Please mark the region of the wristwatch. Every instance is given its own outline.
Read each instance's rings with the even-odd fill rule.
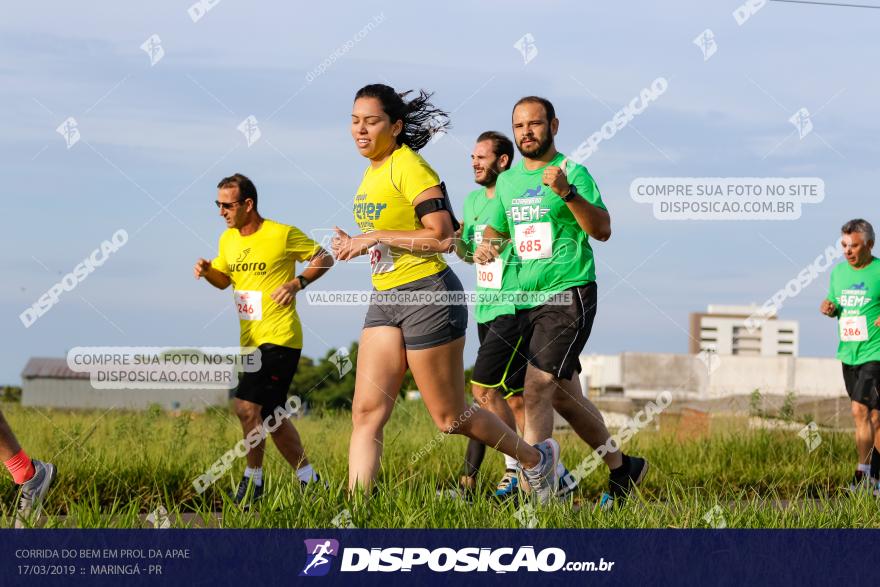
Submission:
[[[562,200],[567,203],[571,201],[578,193],[576,187],[572,184],[568,193],[564,196],[562,196]]]
[[[301,290],[306,288],[306,286],[310,283],[308,279],[306,278],[301,274],[295,278],[299,281]]]

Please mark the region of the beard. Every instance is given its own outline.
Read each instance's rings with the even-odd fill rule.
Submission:
[[[553,144],[552,136],[548,133],[546,136],[540,137],[535,136],[534,140],[537,144],[528,150],[524,150],[521,146],[521,141],[517,143],[517,148],[522,157],[533,159],[539,159],[549,151]]]
[[[479,179],[475,178],[475,182],[483,187],[487,187],[491,186],[495,184],[498,176],[502,171],[494,167],[492,167],[487,169],[485,174],[483,178]]]

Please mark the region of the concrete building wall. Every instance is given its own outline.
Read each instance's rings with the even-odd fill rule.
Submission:
[[[842,369],[841,364],[838,360],[829,358],[798,358],[794,377],[793,388],[806,395],[827,396],[846,396],[846,391],[842,375]]]
[[[104,390],[92,388],[88,379],[27,378],[23,380],[22,391],[22,405],[32,407],[44,407],[78,409],[108,409],[112,408],[134,410],[146,409],[152,404],[158,404],[167,410],[176,410],[203,411],[209,406],[227,406],[229,391],[222,389],[196,390]]]
[[[691,355],[664,353],[622,353],[621,358],[621,366],[623,385],[624,389],[651,390],[672,390],[684,392],[698,392],[705,388],[708,374],[707,366],[697,356]]]
[[[709,377],[709,384],[703,393],[708,397],[717,397],[751,393],[755,388],[760,389],[762,394],[773,394],[784,395],[788,390],[792,389],[789,374],[793,369],[794,359],[789,357],[735,356],[722,356],[716,363],[716,367]]]
[[[624,395],[638,397],[666,390],[705,399],[749,394],[757,388],[764,395],[784,395],[790,391],[799,396],[810,396],[831,398],[846,396],[839,361],[832,358],[809,358],[785,356],[745,356],[739,355],[715,356],[657,353],[624,353],[619,355],[585,355],[580,358],[586,374],[584,388],[596,393],[609,388],[623,388]]]

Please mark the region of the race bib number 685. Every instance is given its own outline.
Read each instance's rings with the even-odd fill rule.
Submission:
[[[538,222],[534,223],[519,224],[515,225],[515,241],[516,251],[522,260],[529,260],[547,258],[552,257],[552,228],[550,222]]]

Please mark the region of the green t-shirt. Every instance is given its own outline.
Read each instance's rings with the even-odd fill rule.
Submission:
[[[500,316],[516,313],[516,307],[511,297],[502,294],[515,295],[519,290],[516,265],[517,259],[512,253],[512,247],[506,247],[499,258],[493,263],[482,265],[474,264],[477,275],[477,303],[475,311],[477,323],[487,323]],[[485,187],[472,191],[465,200],[462,222],[462,240],[467,251],[472,254],[481,241],[492,203],[495,199],[487,196]]]
[[[880,314],[880,260],[873,258],[871,262],[860,270],[853,269],[847,262],[840,263],[833,268],[830,279],[830,287],[827,299],[835,303],[839,309],[838,322],[839,345],[836,358],[849,365],[858,365],[871,361],[880,361],[880,330],[874,324]]]
[[[552,189],[542,183],[543,167],[530,171],[525,169],[523,159],[518,164],[499,175],[496,185],[496,194],[487,223],[495,229],[511,236],[511,247],[520,261],[518,276],[521,289],[526,292],[555,293],[596,280],[593,254],[588,235],[582,230],[568,206]],[[570,161],[567,165],[567,180],[576,187],[579,195],[595,206],[606,209],[596,184],[585,167]],[[548,165],[558,166],[565,157],[559,152]],[[525,308],[537,306],[541,302],[531,301],[519,306]]]

